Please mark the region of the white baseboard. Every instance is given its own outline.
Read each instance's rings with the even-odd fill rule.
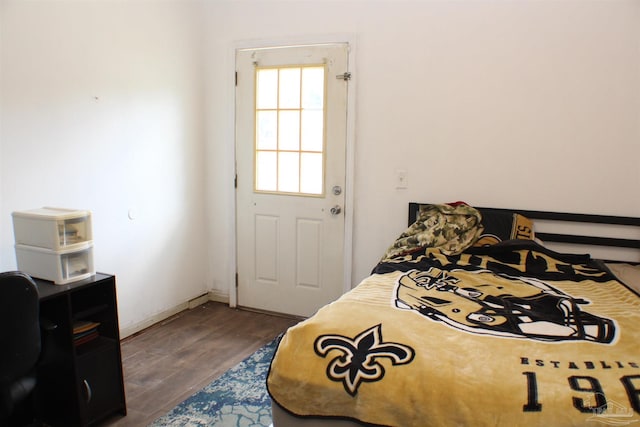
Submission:
[[[228,293],[217,290],[213,290],[208,292],[208,296],[210,301],[220,302],[222,303],[229,304],[229,297]]]
[[[204,294],[199,296],[188,301],[188,309],[192,309],[203,304],[208,301],[209,301],[209,295],[210,294],[206,293]]]
[[[219,302],[229,304],[229,298],[227,294],[217,291],[210,291],[206,293],[183,303],[177,305],[154,315],[134,325],[125,328],[121,328],[120,333],[120,338],[122,339],[135,334],[157,323],[161,322],[174,315],[188,309],[192,309],[209,301]]]
[[[132,335],[145,329],[170,317],[176,314],[189,308],[189,302],[185,302],[158,313],[132,326],[120,329],[120,338],[122,339]]]

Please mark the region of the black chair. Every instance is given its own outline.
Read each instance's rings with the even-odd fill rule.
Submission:
[[[36,283],[27,275],[20,272],[6,272],[0,274],[0,426],[6,426],[29,424],[33,421],[35,413],[33,403],[33,397],[36,384],[36,370],[41,352],[41,337],[39,317],[39,298]]]

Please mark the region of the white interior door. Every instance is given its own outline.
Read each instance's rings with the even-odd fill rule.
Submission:
[[[236,197],[237,251],[237,301],[239,306],[309,317],[321,306],[338,298],[344,290],[345,194],[345,161],[346,149],[348,44],[324,44],[278,48],[242,49],[236,52],[236,158],[237,182]]]

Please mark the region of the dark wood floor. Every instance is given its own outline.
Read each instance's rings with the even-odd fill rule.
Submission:
[[[116,416],[104,421],[100,426],[137,427],[144,426],[166,413],[179,403],[205,386],[299,320],[243,310],[232,309],[223,303],[209,302],[198,307],[178,314],[133,336],[124,339],[121,344],[127,405],[127,417]]]

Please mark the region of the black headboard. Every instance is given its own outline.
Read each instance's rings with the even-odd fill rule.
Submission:
[[[638,234],[640,227],[640,218],[634,217],[602,215],[567,213],[498,208],[475,207],[481,212],[512,213],[518,213],[532,220],[545,220],[562,223],[602,224],[629,227],[630,235]],[[640,238],[605,237],[579,234],[572,234],[540,232],[536,231],[536,237],[546,242],[550,242],[619,248],[640,249]],[[416,220],[420,205],[425,203],[410,202],[409,207],[408,225],[413,224]]]

